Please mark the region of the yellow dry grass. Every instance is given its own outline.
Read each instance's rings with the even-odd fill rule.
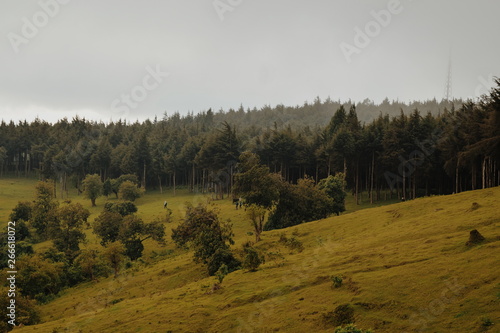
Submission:
[[[500,318],[500,187],[445,196],[429,197],[386,206],[366,209],[281,230],[265,232],[257,247],[263,252],[281,252],[285,259],[269,260],[255,272],[236,271],[225,277],[220,290],[212,290],[215,279],[206,275],[204,267],[193,263],[191,252],[174,248],[171,240],[164,249],[152,243],[147,244],[144,259],[123,272],[117,280],[111,277],[65,290],[58,298],[40,307],[44,324],[16,329],[18,333],[32,332],[332,332],[334,328],[323,324],[322,315],[347,302],[354,307],[356,326],[376,332],[480,332],[487,327],[492,332],[499,332]],[[166,198],[174,212],[175,222],[167,225],[167,236],[182,216],[184,201],[206,202],[208,198],[182,191],[174,198],[171,192],[163,194],[153,192],[138,200],[140,214],[146,219],[162,214],[162,201]],[[237,248],[254,237],[246,233],[251,229],[243,210],[235,210],[229,200],[213,202],[221,211],[221,217],[233,220]],[[294,236],[304,244],[304,252],[291,251],[278,242],[283,231],[289,237]],[[483,244],[470,247],[465,245],[471,229],[477,229],[487,238]],[[341,288],[332,288],[331,276],[343,276]],[[89,231],[88,246],[97,246],[97,240]],[[95,217],[105,200],[101,198],[91,218]],[[489,327],[482,326],[487,318],[495,324]],[[479,203],[479,209],[470,209],[473,203]]]

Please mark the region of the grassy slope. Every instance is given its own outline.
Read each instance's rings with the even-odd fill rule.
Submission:
[[[413,332],[422,329],[429,332],[476,332],[486,316],[496,323],[489,332],[497,332],[500,325],[500,214],[500,187],[448,196],[425,198],[389,206],[367,209],[278,231],[266,232],[258,246],[264,250],[280,251],[286,256],[284,261],[269,261],[256,272],[237,271],[225,277],[222,290],[210,291],[214,278],[205,276],[203,267],[193,264],[190,253],[175,249],[170,241],[165,249],[148,244],[144,263],[137,263],[117,279],[109,278],[68,289],[58,298],[40,308],[45,323],[16,330],[20,332],[80,332],[182,332],[322,332],[331,332],[332,328],[322,324],[321,315],[346,302],[354,305],[357,327],[372,328],[377,332]],[[207,201],[202,197],[184,193],[174,198],[167,194],[153,193],[139,200],[139,209],[145,218],[160,214],[163,200],[166,196],[177,220],[182,214],[182,203],[186,201]],[[224,218],[232,218],[238,247],[244,241],[252,239],[243,211],[237,210],[227,201],[217,202]],[[306,248],[302,253],[292,253],[277,242],[282,232],[295,233]],[[465,246],[469,231],[476,227],[487,239],[484,244],[470,248]],[[330,275],[344,275],[344,285],[332,290]],[[166,249],[175,250],[174,254],[151,258],[151,248],[158,252]],[[89,233],[89,246],[97,246],[95,238]],[[480,209],[468,211],[474,201],[480,204]],[[169,232],[176,222],[166,227]]]

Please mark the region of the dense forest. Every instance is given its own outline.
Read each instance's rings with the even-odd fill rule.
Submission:
[[[496,87],[476,101],[436,101],[404,103],[385,100],[379,105],[367,100],[358,104],[316,100],[297,107],[267,106],[260,109],[207,111],[183,116],[177,113],[158,119],[132,123],[122,120],[105,123],[78,118],[61,120],[53,124],[37,119],[31,122],[7,123],[3,121],[0,125],[0,171],[2,176],[32,177],[57,182],[57,195],[63,197],[70,186],[81,188],[83,180],[87,174],[99,174],[102,181],[125,174],[136,174],[142,188],[188,187],[192,191],[208,191],[219,197],[230,195],[241,152],[250,151],[259,156],[261,163],[290,183],[295,183],[306,175],[317,181],[339,172],[345,173],[348,188],[356,198],[360,192],[368,192],[371,202],[379,200],[383,192],[409,199],[424,195],[441,194],[495,186],[500,183],[500,80],[496,79]]]

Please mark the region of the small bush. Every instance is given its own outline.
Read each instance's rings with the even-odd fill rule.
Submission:
[[[228,268],[226,264],[222,264],[219,268],[215,273],[215,275],[220,285],[221,282],[222,284],[222,282],[225,277],[229,272]]]
[[[290,238],[287,237],[285,233],[281,233],[280,236],[279,242],[283,244],[291,250],[293,251],[302,252],[304,249],[303,243],[298,239],[294,236]]]
[[[288,239],[286,235],[287,234],[283,232],[283,233],[280,234],[279,242],[285,244],[286,244],[286,243]]]
[[[221,248],[216,250],[214,254],[208,259],[207,263],[207,267],[209,275],[214,275],[223,264],[227,266],[229,272],[235,271],[241,264],[234,256],[230,250]]]
[[[292,250],[296,250],[298,252],[302,252],[304,249],[303,243],[301,241],[294,237],[290,237],[292,238],[288,239],[287,246],[289,248]]]
[[[128,201],[134,201],[138,198],[141,197],[144,192],[144,190],[140,188],[138,188],[135,184],[130,181],[124,181],[120,186],[118,192],[118,197],[122,199]]]
[[[283,254],[278,250],[277,252],[267,252],[266,254],[268,261],[272,261],[274,262],[276,266],[280,267],[284,265],[285,261],[285,258]]]
[[[130,215],[137,212],[137,207],[133,202],[129,201],[125,201],[125,202],[116,203],[106,202],[104,206],[104,211],[119,213],[121,216],[125,216]]]
[[[114,299],[109,303],[112,305],[114,305],[124,300],[124,298],[117,298],[119,299]]]
[[[484,327],[489,327],[493,325],[493,323],[491,319],[486,317],[487,318],[482,318],[481,322],[481,326]]]
[[[131,259],[131,260],[135,260],[139,259],[142,255],[144,249],[144,245],[140,239],[132,239],[130,240],[124,241],[122,242],[125,247],[125,255]]]
[[[343,279],[341,278],[343,277],[337,276],[331,276],[332,283],[334,288],[338,288],[342,286]]]
[[[334,311],[329,312],[323,315],[323,322],[328,325],[337,326],[345,325],[346,324],[350,324],[354,322],[354,311],[353,307],[349,304],[342,304],[344,305],[337,306]]]
[[[251,247],[246,247],[244,250],[246,254],[243,263],[243,267],[248,270],[251,271],[256,271],[259,266],[264,262],[264,258],[255,249]]]

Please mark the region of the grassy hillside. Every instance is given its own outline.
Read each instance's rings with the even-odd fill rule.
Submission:
[[[357,326],[377,332],[500,332],[500,187],[454,195],[427,198],[363,210],[282,230],[265,232],[258,246],[264,253],[275,253],[257,272],[236,271],[225,277],[220,290],[212,290],[215,279],[206,275],[204,267],[193,263],[191,253],[174,247],[170,240],[164,249],[152,244],[146,245],[145,257],[115,279],[111,277],[66,290],[56,299],[40,308],[44,323],[36,326],[19,328],[16,332],[280,332],[333,332],[333,327],[324,322],[325,315],[341,304],[352,304]],[[139,212],[146,218],[161,214],[165,197],[174,211],[175,222],[167,226],[169,240],[170,229],[178,224],[184,201],[207,201],[206,197],[181,192],[178,196],[154,193],[138,200]],[[229,200],[215,202],[224,217],[233,220],[237,250],[246,241],[254,239],[246,233],[251,230],[242,210],[235,210]],[[283,233],[301,241],[304,247],[302,252],[285,247],[279,240]],[[465,245],[471,229],[477,229],[487,238],[483,244],[470,247]],[[341,276],[344,282],[340,288],[332,288],[331,276]],[[88,246],[97,246],[96,238],[89,231]],[[102,198],[93,212],[97,213],[102,207]],[[2,201],[2,220],[6,213]]]

